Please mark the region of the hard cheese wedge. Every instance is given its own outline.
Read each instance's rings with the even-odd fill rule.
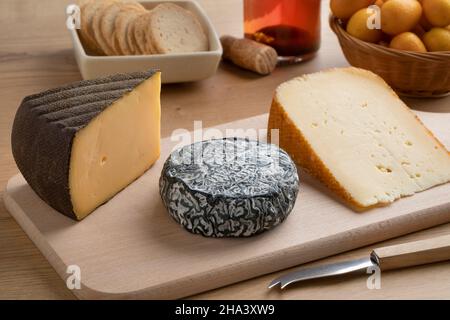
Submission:
[[[354,68],[344,68],[308,75],[288,81],[278,87],[272,105],[269,122],[269,129],[279,129],[280,146],[288,152],[297,164],[303,167],[326,185],[355,209],[362,210],[375,206],[390,203],[401,197],[410,195],[450,181],[450,156],[446,149],[418,119],[383,80],[371,72]]]
[[[128,74],[121,74],[106,78],[78,82],[70,85],[27,97],[23,101],[16,114],[12,132],[12,151],[19,169],[33,190],[46,202],[61,213],[77,220],[81,220],[141,175],[160,157],[160,73],[153,71]]]

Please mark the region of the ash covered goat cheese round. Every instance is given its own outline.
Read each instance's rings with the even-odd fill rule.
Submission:
[[[299,179],[295,165],[286,152],[274,145],[238,138],[226,138],[199,142],[183,147],[172,153],[164,164],[160,180],[160,192],[164,205],[173,218],[190,232],[210,237],[248,237],[273,228],[283,222],[294,207],[299,188]]]

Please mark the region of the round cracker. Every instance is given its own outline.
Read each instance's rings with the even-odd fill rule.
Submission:
[[[151,48],[147,42],[147,34],[152,13],[151,11],[150,11],[138,17],[134,23],[134,35],[136,44],[137,52],[140,54],[152,54],[154,53]]]
[[[114,5],[119,1],[115,0],[103,0],[102,3],[95,12],[92,21],[92,29],[94,38],[98,45],[106,55],[115,55],[113,50],[108,44],[102,35],[100,28],[103,17],[109,7]]]
[[[121,11],[122,3],[114,3],[110,5],[105,8],[99,22],[99,29],[100,35],[99,35],[102,39],[102,41],[107,48],[108,46],[108,51],[104,50],[110,55],[117,55],[121,54],[117,52],[113,46],[112,42],[113,38],[114,28],[114,22],[117,15]]]
[[[124,11],[128,13],[130,9],[142,11],[146,9],[140,4],[134,1],[125,1],[116,3],[106,8],[104,13],[101,18],[100,27],[101,36],[105,42],[114,54],[121,54],[120,50],[116,50],[115,41],[115,24],[118,14]]]
[[[145,34],[145,43],[147,51],[151,53],[152,54],[160,54],[160,53],[154,44],[153,38],[152,38],[150,30],[150,22],[152,18],[153,12],[154,11],[152,11],[149,18],[148,24],[149,24],[146,28],[144,32]]]
[[[99,35],[99,29],[98,31],[99,23],[99,18],[104,8],[116,2],[121,0],[94,0],[89,2],[87,21],[88,25],[87,24],[87,29],[88,33],[95,43],[99,51],[104,55],[109,54],[105,50],[105,48],[98,39]]]
[[[80,25],[79,34],[83,44],[87,50],[89,54],[94,54],[101,55],[105,53],[98,46],[93,36],[92,27],[92,22],[93,16],[95,12],[99,7],[102,3],[100,1],[92,0],[87,0],[80,3]]]
[[[125,42],[129,50],[130,54],[135,55],[140,53],[136,40],[134,32],[135,28],[135,22],[139,15],[129,22],[128,27],[126,31],[127,33],[127,37]]]
[[[136,53],[135,45],[132,41],[132,38],[134,38],[134,33],[133,29],[134,21],[143,13],[147,12],[145,8],[142,7],[142,9],[135,7],[124,7],[118,14],[115,21],[114,42],[114,47],[116,51],[120,52],[125,55],[132,55]]]
[[[170,3],[163,3],[154,8],[151,15],[150,24],[148,28],[149,38],[158,53],[174,53],[185,52],[208,51],[208,40],[204,31],[197,18],[189,11],[177,5]]]
[[[140,15],[142,15],[141,13],[137,18],[132,21],[131,21],[129,26],[127,42],[128,46],[130,49],[132,54],[136,55],[140,55],[144,53],[143,52],[140,48],[136,39],[135,32],[136,22]]]

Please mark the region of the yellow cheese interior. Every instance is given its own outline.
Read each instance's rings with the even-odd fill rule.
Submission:
[[[99,206],[103,204],[145,172],[160,156],[160,74],[159,72],[107,108],[76,134],[73,143],[70,163],[69,180],[70,193],[74,212],[80,221]]]
[[[302,78],[298,78],[281,85],[277,91],[276,98],[295,125],[311,146],[315,153],[322,161],[342,187],[362,206],[367,207],[381,203],[388,203],[403,196],[411,195],[450,180],[450,158],[447,151],[417,119],[414,115],[383,81],[371,74],[355,69],[343,69],[314,74]]]

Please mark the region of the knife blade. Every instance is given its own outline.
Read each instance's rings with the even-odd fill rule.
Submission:
[[[268,288],[272,288],[280,284],[281,289],[283,289],[289,285],[298,282],[302,281],[315,279],[320,278],[331,277],[351,273],[355,273],[365,271],[371,266],[377,265],[369,258],[363,258],[358,260],[346,261],[338,263],[303,269],[286,275],[273,280],[270,284]]]
[[[381,271],[396,269],[414,266],[436,262],[450,260],[450,235],[445,235],[439,237],[396,245],[374,249],[368,257],[355,260],[341,262],[309,268],[304,268],[280,277],[272,281],[268,287],[270,289],[279,285],[282,290],[292,284],[297,282],[309,280],[336,276],[353,273],[366,273],[369,267],[379,267]]]

